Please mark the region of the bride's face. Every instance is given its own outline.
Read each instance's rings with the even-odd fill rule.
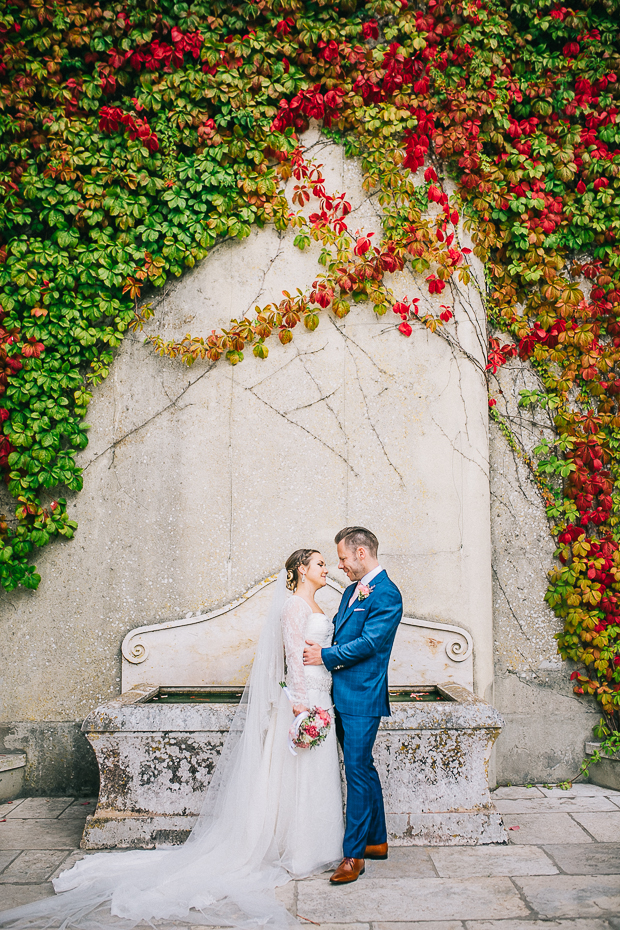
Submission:
[[[308,564],[306,572],[306,578],[317,587],[323,587],[326,583],[328,571],[326,563],[324,559],[320,553],[313,553]]]

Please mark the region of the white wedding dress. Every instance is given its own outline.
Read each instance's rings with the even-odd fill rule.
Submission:
[[[295,877],[303,877],[336,863],[342,856],[343,817],[340,776],[334,725],[321,745],[291,755],[286,737],[293,718],[291,704],[280,684],[285,676],[284,645],[286,641],[286,683],[296,702],[324,707],[331,711],[331,674],[322,666],[303,667],[302,654],[306,637],[327,646],[331,643],[332,623],[322,614],[313,614],[304,600],[286,593],[286,570],[279,573],[272,605],[261,633],[250,678],[213,775],[197,822],[184,846],[88,855],[53,881],[57,895],[0,914],[0,926],[20,930],[41,930],[48,927],[60,930],[126,930],[142,922],[182,925],[288,928],[297,923],[275,896],[275,889]]]
[[[332,723],[325,740],[311,750],[299,750],[296,758],[289,753],[285,761],[279,803],[277,834],[278,847],[282,850],[282,863],[292,877],[303,877],[340,861],[342,854],[343,824],[342,794],[335,727]],[[303,651],[305,640],[309,639],[324,647],[332,644],[333,624],[323,613],[313,613],[302,597],[292,596],[282,611],[282,624],[286,661],[286,684],[294,702],[310,707],[318,706],[329,711],[333,721],[332,675],[324,666],[303,666]]]

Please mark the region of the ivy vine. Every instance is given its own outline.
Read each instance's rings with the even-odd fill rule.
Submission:
[[[415,4],[400,0],[307,0],[67,2],[8,0],[0,14],[1,237],[0,242],[0,465],[16,503],[15,513],[0,520],[0,581],[6,589],[38,586],[32,551],[57,535],[73,535],[63,493],[80,491],[82,480],[74,455],[87,444],[86,414],[93,387],[106,376],[125,333],[149,315],[136,309],[143,293],[203,259],[220,236],[247,237],[253,225],[293,226],[300,249],[313,239],[320,243],[322,268],[311,289],[260,308],[219,332],[171,343],[152,336],[156,351],[191,362],[203,356],[239,364],[248,348],[265,358],[273,334],[288,343],[297,323],[315,329],[324,311],[346,316],[352,300],[370,300],[378,314],[394,311],[404,339],[420,324],[450,337],[451,306],[421,316],[416,301],[396,301],[384,276],[406,265],[425,275],[430,293],[442,297],[451,276],[470,281],[467,252],[458,242],[459,221],[464,217],[487,272],[488,374],[491,395],[497,370],[511,358],[532,363],[541,388],[521,394],[523,406],[541,406],[550,411],[557,434],[527,461],[544,498],[559,562],[550,575],[547,601],[565,625],[557,641],[561,655],[576,662],[575,690],[596,696],[611,727],[620,729],[620,413],[620,125],[619,2],[587,0],[574,9],[552,1],[472,0]],[[368,189],[379,189],[384,218],[381,242],[348,230],[346,195],[327,191],[319,167],[303,161],[298,139],[312,118],[360,160]],[[293,173],[296,185],[293,206],[284,199],[283,184]],[[491,415],[511,434],[491,396]],[[457,183],[450,196],[444,174]]]

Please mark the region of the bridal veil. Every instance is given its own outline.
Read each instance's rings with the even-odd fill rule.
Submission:
[[[126,929],[141,922],[170,921],[192,925],[251,927],[267,925],[281,930],[296,923],[277,899],[274,890],[291,878],[281,862],[275,839],[279,797],[287,750],[286,735],[291,718],[290,705],[279,684],[284,678],[284,657],[280,617],[287,595],[285,569],[279,573],[272,602],[260,636],[252,670],[206,794],[202,811],[184,846],[88,855],[53,881],[57,896],[0,913],[0,926],[18,930],[49,928],[88,930]]]

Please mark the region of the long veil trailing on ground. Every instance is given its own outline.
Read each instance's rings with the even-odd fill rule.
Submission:
[[[284,678],[284,656],[280,617],[287,595],[285,569],[278,576],[270,609],[261,633],[251,674],[205,797],[203,809],[185,845],[164,849],[93,854],[85,857],[53,882],[57,895],[0,914],[0,926],[18,930],[49,927],[85,930],[127,929],[142,921],[172,920],[176,923],[255,927],[267,924],[280,930],[296,923],[277,899],[274,890],[291,878],[281,863],[275,839],[280,784],[287,751],[286,735],[291,718],[290,705],[279,684]]]

